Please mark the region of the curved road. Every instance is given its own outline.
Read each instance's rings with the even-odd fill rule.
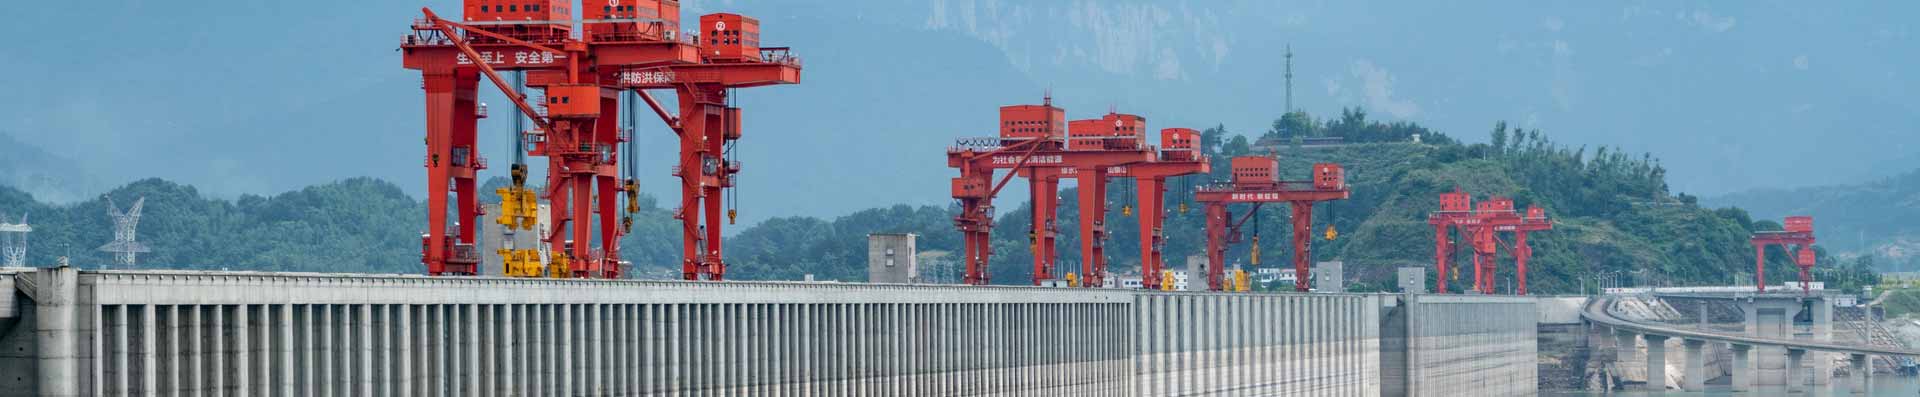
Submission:
[[[1695,330],[1672,328],[1661,325],[1634,322],[1616,317],[1606,310],[1612,303],[1612,297],[1598,296],[1590,300],[1580,315],[1585,319],[1613,328],[1628,330],[1632,332],[1690,339],[1740,344],[1754,346],[1781,346],[1794,349],[1859,354],[1913,356],[1920,356],[1920,351],[1885,347],[1827,343],[1801,340],[1787,340],[1705,332]]]

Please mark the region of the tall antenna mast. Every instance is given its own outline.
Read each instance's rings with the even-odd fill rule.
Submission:
[[[1293,74],[1291,66],[1291,60],[1293,57],[1290,44],[1286,45],[1285,62],[1285,71],[1284,75],[1285,81],[1285,113],[1290,113],[1294,111],[1292,100],[1292,82]]]
[[[136,230],[144,204],[144,197],[140,197],[125,213],[120,211],[109,197],[109,214],[114,220],[114,240],[98,248],[102,251],[115,253],[115,262],[120,265],[130,267],[136,264],[136,257],[138,253],[150,252],[149,248],[143,244],[136,241]]]
[[[33,230],[27,222],[28,216],[23,214],[19,223],[10,223],[4,215],[0,215],[0,266],[9,267],[24,267],[27,250],[27,234]]]

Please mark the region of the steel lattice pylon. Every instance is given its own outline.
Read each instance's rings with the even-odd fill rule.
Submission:
[[[0,266],[11,267],[24,267],[27,250],[27,235],[33,230],[27,222],[28,216],[24,214],[18,223],[11,223],[4,214],[0,214]]]
[[[119,211],[117,207],[109,197],[109,215],[114,219],[114,240],[98,248],[102,251],[115,253],[115,263],[124,266],[132,266],[136,264],[138,253],[150,252],[149,248],[136,240],[136,230],[144,204],[144,197],[138,199],[126,212]]]

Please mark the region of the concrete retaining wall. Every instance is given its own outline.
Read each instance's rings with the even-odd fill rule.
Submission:
[[[1384,295],[1321,295],[1185,294],[1142,293],[1136,297],[1136,327],[1135,386],[1141,395],[1319,395],[1380,396],[1379,312]]]
[[[1400,305],[1401,295],[1171,293],[1113,290],[810,283],[723,283],[475,278],[269,273],[81,272],[65,269],[22,274],[26,308],[0,335],[0,396],[139,395],[223,391],[235,395],[641,395],[715,393],[729,395],[944,395],[1092,393],[1102,395],[1243,394],[1264,395],[1396,395],[1381,388],[1382,368],[1383,308]],[[1506,390],[1495,381],[1532,390],[1532,375],[1504,372],[1517,348],[1462,333],[1483,331],[1532,339],[1532,304],[1510,307],[1526,299],[1471,297],[1416,297],[1411,343],[1398,352],[1423,366],[1457,366],[1461,371],[1415,372],[1421,394],[1457,394],[1440,390]],[[1491,368],[1502,377],[1477,381],[1484,388],[1465,389],[1464,375]],[[1497,319],[1514,309],[1524,311],[1525,324]],[[1482,317],[1455,317],[1451,327],[1440,324],[1447,313]]]
[[[1409,395],[1426,396],[1531,396],[1537,394],[1537,308],[1533,298],[1447,295],[1412,295],[1403,304],[1404,311],[1407,377],[1406,382]]]

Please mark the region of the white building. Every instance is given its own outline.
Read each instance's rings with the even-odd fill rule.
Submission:
[[[1297,282],[1297,274],[1295,270],[1291,268],[1270,267],[1255,268],[1256,273],[1252,275],[1259,283],[1280,283],[1293,284]]]

